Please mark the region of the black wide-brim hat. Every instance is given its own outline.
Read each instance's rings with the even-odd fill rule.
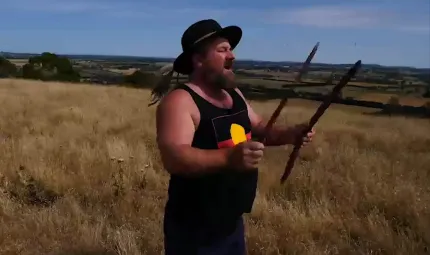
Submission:
[[[216,37],[220,37],[224,38],[229,41],[231,48],[234,49],[239,43],[242,37],[242,28],[233,25],[222,28],[219,23],[212,19],[205,19],[197,22],[191,25],[184,33],[181,40],[182,48],[183,52],[176,58],[173,65],[173,69],[175,72],[187,75],[191,73],[193,68],[191,55],[194,53],[194,50],[207,40],[212,39]]]

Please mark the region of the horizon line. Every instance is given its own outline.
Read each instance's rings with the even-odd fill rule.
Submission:
[[[168,59],[173,60],[176,58],[174,57],[149,56],[129,55],[119,55],[115,54],[111,55],[105,54],[92,54],[88,53],[84,54],[74,53],[57,53],[49,51],[43,51],[48,52],[58,55],[81,56],[101,56],[110,57],[108,56],[117,57],[123,57],[146,58],[151,58]],[[408,65],[402,66],[392,66],[373,63],[367,63],[362,66],[369,65],[378,66],[388,68],[404,68],[425,69],[429,69],[430,71],[430,66],[428,67],[406,66]],[[237,58],[236,61],[252,61],[259,62],[282,63],[288,62],[293,63],[301,63],[303,62],[297,61],[284,60],[282,61],[265,60],[251,59],[241,59]],[[0,51],[0,53],[18,54],[39,55],[43,53],[14,52],[8,51]],[[334,64],[336,63],[319,62],[315,62],[310,64],[339,65],[352,65],[355,63],[342,63]]]

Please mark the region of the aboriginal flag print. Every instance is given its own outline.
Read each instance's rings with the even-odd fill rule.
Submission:
[[[237,144],[251,139],[251,127],[250,122],[247,111],[245,110],[234,114],[217,117],[212,119],[212,122],[216,136],[217,144],[219,149],[224,148],[233,147]]]

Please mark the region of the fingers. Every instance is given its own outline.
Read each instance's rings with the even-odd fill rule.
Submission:
[[[313,137],[315,134],[315,130],[313,127],[310,132],[307,133],[305,137],[303,137],[303,143],[302,147],[303,146],[307,145],[312,142],[313,138]]]
[[[265,147],[263,143],[258,142],[254,141],[248,141],[246,146],[249,150],[254,151],[260,151],[264,150]]]
[[[254,150],[256,151],[251,151],[249,152],[249,156],[254,159],[259,159],[263,157],[263,150]]]
[[[264,152],[264,145],[258,142],[254,142],[250,143],[248,148],[246,148],[245,155],[245,161],[247,162],[246,164],[250,170],[251,169],[257,168],[263,156]]]
[[[251,157],[246,161],[249,169],[259,168],[258,167],[258,166],[261,160],[261,157]]]
[[[254,163],[253,161],[250,168],[253,169],[257,169],[259,166],[259,161],[256,160]]]

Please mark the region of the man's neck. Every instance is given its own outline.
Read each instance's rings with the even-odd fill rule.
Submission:
[[[223,90],[198,76],[194,75],[192,77],[191,75],[188,83],[199,88],[200,90],[208,96],[214,98],[220,98],[224,96]]]

